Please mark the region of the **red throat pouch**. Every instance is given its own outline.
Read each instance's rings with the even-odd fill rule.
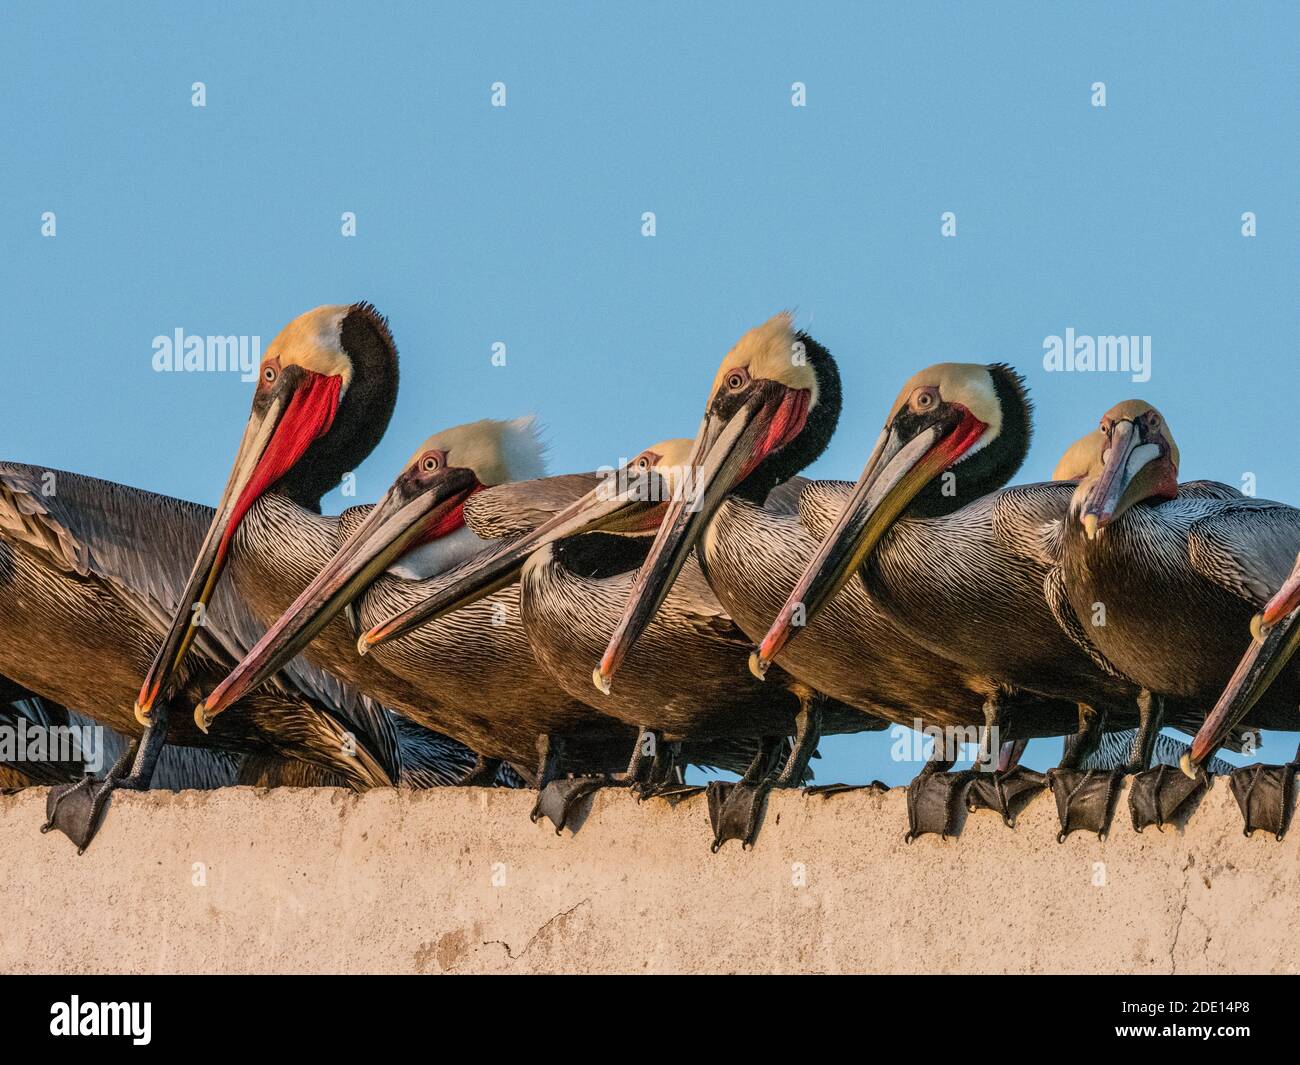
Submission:
[[[217,558],[224,559],[234,533],[252,505],[266,490],[282,478],[302,457],[313,442],[328,432],[336,416],[341,396],[342,379],[338,376],[309,373],[304,383],[295,392],[249,482],[241,494],[228,523]]]

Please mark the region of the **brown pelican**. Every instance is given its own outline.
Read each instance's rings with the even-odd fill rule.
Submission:
[[[307,649],[352,604],[362,625],[373,625],[409,608],[429,595],[435,574],[483,549],[486,543],[464,524],[465,504],[472,496],[492,497],[518,478],[541,473],[540,448],[532,418],[510,422],[481,421],[433,435],[415,452],[383,499],[366,513],[345,514],[339,548],[244,659],[195,710],[196,723],[207,729],[230,705],[254,690],[303,649]],[[508,588],[378,648],[360,660],[350,645],[350,657],[373,671],[356,682],[365,691],[421,723],[445,732],[470,746],[491,772],[501,760],[529,769],[536,761],[538,781],[544,785],[566,767],[612,771],[625,765],[636,731],[564,694],[536,662],[519,616],[518,588]],[[591,486],[593,477],[568,477],[534,482],[533,503],[543,514],[563,508]],[[418,697],[387,690],[383,676],[392,674]],[[340,665],[340,674],[351,679],[347,665]]]
[[[763,797],[770,786],[794,786],[801,782],[820,734],[883,727],[883,723],[823,696],[778,670],[773,684],[761,685],[744,670],[749,641],[718,603],[695,560],[690,558],[627,661],[639,683],[599,692],[592,688],[590,665],[605,647],[605,635],[617,620],[668,500],[690,492],[692,440],[675,438],[650,446],[552,519],[454,572],[439,593],[363,635],[361,643],[372,648],[520,578],[520,615],[537,658],[570,696],[640,729],[630,769],[618,782],[645,783],[638,775],[649,752],[688,741],[766,739],[738,788],[724,789],[725,802],[710,801],[715,831],[714,850],[731,837],[750,845],[756,835]],[[762,779],[762,771],[785,736],[797,737],[779,777]],[[593,778],[573,784],[559,818],[563,824],[571,804],[611,779]],[[471,522],[478,498],[467,503]]]
[[[1193,775],[1235,725],[1268,728],[1294,727],[1298,672],[1277,662],[1282,681],[1230,714],[1225,711],[1238,687],[1251,688],[1256,649],[1248,646],[1250,620],[1282,582],[1300,544],[1300,512],[1284,504],[1242,496],[1229,487],[1208,482],[1178,483],[1178,451],[1164,417],[1147,402],[1130,400],[1113,407],[1101,420],[1102,456],[1074,491],[1067,519],[1049,543],[1059,562],[1068,596],[1077,614],[1104,609],[1103,624],[1093,624],[1088,635],[1109,661],[1163,704],[1165,716],[1181,726],[1197,720],[1229,681],[1229,690],[1196,739],[1185,768]],[[1187,787],[1186,781],[1165,780],[1158,798],[1166,810],[1174,804],[1163,792]]]
[[[754,641],[761,637],[818,548],[819,534],[832,525],[848,488],[833,482],[803,482],[773,491],[820,454],[837,424],[840,406],[839,374],[829,353],[805,334],[792,333],[789,315],[779,315],[744,336],[726,356],[714,380],[707,411],[689,462],[698,469],[692,500],[671,503],[598,669],[597,684],[608,685],[698,543],[703,572],[727,612]],[[768,657],[808,686],[864,711],[904,725],[967,729],[991,723],[995,711],[1004,713],[1003,739],[1025,734],[1058,734],[1078,728],[1078,707],[977,682],[919,640],[912,638],[855,582],[844,582],[807,616],[808,637]],[[957,788],[937,770],[951,766],[955,752],[941,744],[909,794],[910,835],[950,829]],[[1027,419],[982,450],[990,457],[1017,462],[1027,443]],[[990,380],[985,407],[994,401]]]
[[[1141,774],[1147,766],[1166,767],[1181,765],[1190,748],[1182,742],[1157,733],[1159,722],[1149,715],[1148,730],[1105,731],[1095,727],[1088,738],[1082,734],[1067,740],[1066,755],[1051,781],[1060,809],[1063,834],[1078,828],[1105,832],[1121,778],[1130,773],[1138,774],[1128,795],[1133,828],[1139,831],[1151,823],[1161,827],[1189,799],[1201,789],[1202,780],[1193,773],[1196,785],[1180,784],[1163,769],[1154,774]],[[1075,442],[1062,457],[1052,475],[1054,481],[1078,482],[1100,474],[1107,446],[1107,437],[1094,429]],[[1114,672],[1074,614],[1064,595],[1064,574],[1056,564],[1045,584],[1063,627],[1102,668]],[[1236,490],[1213,482],[1198,481],[1182,484],[1179,492],[1229,498],[1244,498]],[[1215,775],[1229,775],[1234,767],[1217,757],[1206,766]],[[1059,527],[1065,516],[1064,512],[1046,533],[1049,543],[1059,543]],[[1139,695],[1149,714],[1154,705],[1151,693],[1144,692]]]
[[[401,778],[399,743],[389,712],[313,666],[294,664],[289,681],[269,686],[252,701],[259,711],[236,714],[208,739],[192,727],[190,710],[203,690],[227,673],[263,630],[246,590],[264,594],[287,579],[218,581],[228,561],[238,564],[257,548],[236,534],[265,532],[253,519],[272,496],[318,510],[321,495],[369,452],[387,425],[395,389],[396,352],[384,321],[369,304],[319,308],[294,320],[274,339],[262,363],[250,423],[217,512],[70,474],[16,466],[0,467],[0,530],[24,560],[13,580],[0,584],[0,607],[12,595],[13,607],[2,620],[22,633],[42,632],[57,663],[28,652],[11,670],[0,658],[0,672],[141,740],[134,767],[126,759],[100,784],[51,794],[51,823],[87,842],[114,786],[145,787],[164,741],[306,758],[357,788]],[[136,713],[119,714],[121,686],[133,672]],[[174,702],[184,710],[178,723],[154,718]],[[197,559],[187,581],[180,561],[182,552]],[[71,672],[65,666],[89,654],[91,663]],[[458,762],[461,751],[445,740],[444,749]],[[113,659],[95,663],[93,651]]]

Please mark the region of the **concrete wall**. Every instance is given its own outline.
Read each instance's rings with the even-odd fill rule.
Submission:
[[[1077,834],[1058,846],[1051,796],[1035,798],[1013,832],[989,811],[973,814],[958,840],[927,837],[905,846],[903,792],[773,796],[758,847],[745,853],[734,842],[712,856],[704,799],[637,805],[627,794],[601,793],[577,834],[557,837],[548,823],[529,823],[530,794],[476,789],[352,794],[334,791],[230,789],[203,793],[127,795],[116,798],[102,833],[82,858],[59,834],[40,835],[45,792],[33,789],[0,800],[0,971],[316,972],[741,971],[745,972],[1296,971],[1300,931],[1300,831],[1281,844],[1262,834],[1246,840],[1226,781],[1218,781],[1184,830],[1132,832],[1122,798],[1112,836],[1104,842]]]

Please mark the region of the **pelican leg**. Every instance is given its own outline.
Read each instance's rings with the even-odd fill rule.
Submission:
[[[1057,768],[1071,770],[1077,770],[1096,749],[1103,735],[1106,715],[1104,711],[1097,711],[1082,702],[1079,706],[1079,728],[1077,732],[1066,739],[1063,756]]]
[[[1283,839],[1288,827],[1294,804],[1295,774],[1300,768],[1300,747],[1293,761],[1283,765],[1266,765],[1260,764],[1238,768],[1230,776],[1231,789],[1243,815],[1243,832],[1248,838],[1257,829],[1264,829],[1272,833],[1279,842]]]
[[[47,822],[41,827],[42,834],[57,829],[70,839],[77,847],[79,855],[84,853],[99,829],[113,793],[117,790],[147,790],[166,741],[168,707],[161,703],[155,707],[151,722],[140,738],[132,742],[101,781],[87,775],[77,782],[53,787],[47,797]]]
[[[1125,768],[1130,774],[1144,771],[1149,767],[1156,739],[1163,724],[1164,712],[1164,698],[1144,689],[1138,695],[1139,719],[1139,727],[1135,735],[1130,756]]]
[[[985,723],[982,732],[981,749],[976,772],[972,775],[966,795],[967,808],[971,812],[981,809],[993,809],[1001,815],[1006,826],[1014,828],[1015,818],[1031,798],[1046,787],[1046,776],[1017,764],[1024,748],[1023,743],[1008,743],[1000,745],[1005,760],[994,757],[993,744],[1002,724],[1003,704],[1000,695],[996,693],[987,698],[984,705]]]
[[[785,737],[769,736],[761,739],[758,751],[740,780],[734,783],[711,781],[706,788],[709,816],[714,835],[711,850],[715,854],[728,839],[740,839],[744,848],[751,846],[758,829],[767,791],[761,784],[774,772],[785,742]]]
[[[488,758],[475,753],[475,765],[466,772],[456,785],[462,787],[493,787],[502,764],[502,760],[498,758]]]
[[[559,767],[563,756],[564,742],[562,737],[545,734],[538,737],[537,744],[538,755],[537,782],[538,796],[529,818],[535,823],[543,816],[549,817],[559,835],[564,825],[564,796],[561,788],[553,786],[569,783],[559,778]]]
[[[549,817],[558,835],[571,822],[576,811],[587,798],[603,788],[637,786],[647,781],[662,744],[662,736],[658,731],[642,727],[639,733],[626,771],[620,774],[602,774],[550,780],[541,790],[532,817],[534,822],[542,816]]]
[[[1208,773],[1202,768],[1195,778],[1189,778],[1177,767],[1160,765],[1150,768],[1152,755],[1164,717],[1164,697],[1144,690],[1139,696],[1139,726],[1125,772],[1133,775],[1128,801],[1133,828],[1139,833],[1150,824],[1161,830],[1192,799],[1205,791],[1208,786]]]
[[[651,767],[647,782],[635,788],[638,802],[652,798],[661,798],[673,806],[686,798],[696,795],[705,790],[702,786],[686,784],[680,762],[682,742],[661,742]]]
[[[739,839],[744,850],[753,846],[760,828],[768,794],[774,788],[797,788],[804,782],[810,762],[820,740],[826,698],[820,693],[809,689],[799,692],[800,708],[795,718],[795,735],[780,773],[774,777],[769,770],[754,780],[743,780],[738,785],[711,784],[710,815],[714,833],[713,852],[731,839]],[[762,752],[749,769],[753,773],[762,757]]]

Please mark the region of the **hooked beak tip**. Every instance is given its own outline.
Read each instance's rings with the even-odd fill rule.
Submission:
[[[612,688],[612,677],[604,672],[601,667],[597,667],[592,674],[592,680],[595,687],[605,695],[610,695]]]
[[[1268,631],[1274,622],[1269,619],[1267,611],[1263,613],[1258,613],[1253,616],[1250,623],[1250,629],[1253,639],[1258,643],[1263,643]]]
[[[1194,757],[1195,753],[1194,748],[1192,752],[1185,752],[1181,755],[1179,765],[1182,772],[1188,777],[1194,779],[1197,777],[1199,766],[1199,759]]]
[[[201,702],[195,707],[194,714],[194,721],[199,730],[205,734],[209,732],[211,718],[208,713],[208,705],[206,700]]]
[[[371,647],[371,633],[367,633],[360,636],[357,641],[356,647],[358,655],[363,657],[367,654]]]
[[[1275,596],[1263,609],[1258,616],[1265,631],[1281,622],[1296,606],[1296,595],[1287,589]]]
[[[133,709],[135,717],[138,723],[147,728],[152,724],[152,700],[142,702],[137,699]]]
[[[1091,541],[1096,540],[1099,532],[1099,523],[1098,516],[1094,513],[1085,513],[1082,518],[1082,523],[1086,538]]]
[[[748,666],[752,675],[761,681],[765,681],[766,674],[771,662],[762,657],[759,651],[752,651],[748,660]]]

